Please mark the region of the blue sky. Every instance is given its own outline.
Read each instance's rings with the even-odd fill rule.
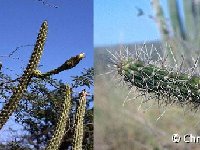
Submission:
[[[137,0],[139,1],[133,0],[119,0],[94,0],[94,46],[101,46],[106,45],[121,44],[145,41],[154,40],[160,39],[160,35],[158,30],[157,25],[153,20],[147,17],[147,15],[153,15],[154,13],[149,0]],[[162,7],[163,5],[164,12],[167,18],[169,18],[168,11],[167,0],[160,0]],[[141,8],[145,12],[145,16],[138,17],[137,15],[138,11],[135,7]]]
[[[79,74],[83,71],[83,68],[88,68],[93,66],[93,0],[48,0],[48,2],[59,6],[59,8],[55,8],[49,7],[36,0],[1,0],[0,5],[1,5],[0,14],[0,56],[7,55],[11,52],[16,49],[16,47],[29,44],[33,45],[35,42],[41,25],[44,20],[48,21],[49,30],[48,32],[47,41],[45,45],[45,49],[40,64],[44,66],[40,69],[43,73],[58,66],[65,62],[65,60],[82,52],[86,53],[86,58],[81,61],[77,66],[77,67],[54,76],[56,78],[61,79],[66,82],[71,83],[71,76]],[[15,60],[5,57],[0,57],[0,61],[2,62],[4,67],[2,71],[9,74],[16,78],[15,73],[22,74],[23,70],[21,67],[25,68],[30,57],[33,48],[32,46],[20,48],[12,57],[18,57],[24,61]],[[0,131],[0,141],[4,141],[11,140],[12,136],[9,132],[6,132],[9,127],[16,129],[19,127],[11,120],[15,119],[13,118],[8,122],[7,126]],[[15,71],[12,72],[4,68],[6,67]]]
[[[66,81],[71,75],[75,75],[81,71],[83,67],[87,68],[93,66],[93,5],[92,0],[62,0],[58,1],[54,0],[49,0],[49,3],[57,4],[60,7],[56,9],[44,5],[40,2],[36,0],[1,0],[0,5],[1,5],[0,14],[1,21],[0,22],[0,55],[4,55],[8,54],[12,51],[17,47],[22,45],[33,44],[35,43],[40,26],[44,20],[47,20],[49,28],[47,40],[41,62],[41,64],[44,66],[40,69],[44,72],[54,68],[62,64],[65,60],[82,52],[86,53],[86,58],[75,68],[66,72],[63,72],[55,76],[62,79]],[[25,48],[20,48],[14,56],[15,57],[19,57],[24,60],[24,62],[16,61],[10,59],[0,58],[3,63],[3,65],[18,72],[16,73],[22,73],[22,69],[19,67],[25,67],[33,49],[33,47],[23,47]]]

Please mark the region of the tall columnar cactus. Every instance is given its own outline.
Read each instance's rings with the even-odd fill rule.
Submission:
[[[69,86],[66,86],[66,93],[64,102],[61,114],[58,120],[58,122],[56,126],[56,128],[53,135],[46,148],[46,150],[58,150],[63,138],[64,137],[67,124],[67,120],[69,116],[69,113],[71,105],[71,95]],[[85,114],[86,108],[86,99],[87,93],[84,89],[79,95],[80,100],[79,102],[79,106],[78,106],[75,119],[73,123],[73,126],[75,126],[75,129],[73,137],[72,149],[75,150],[81,150],[82,148],[83,136],[84,131],[83,130],[83,122]]]
[[[41,26],[34,49],[28,64],[24,72],[24,73],[20,79],[18,86],[14,89],[13,94],[10,99],[8,103],[6,103],[0,113],[0,130],[6,122],[9,118],[9,117],[16,109],[20,100],[22,97],[29,83],[31,78],[33,75],[33,73],[36,69],[41,57],[47,35],[47,31],[48,27],[47,21],[44,21],[42,25]]]
[[[62,141],[62,139],[65,134],[65,130],[67,125],[67,121],[69,116],[69,113],[71,105],[71,94],[70,90],[71,90],[69,86],[66,86],[65,93],[65,97],[62,110],[60,117],[58,120],[58,122],[56,126],[56,128],[52,137],[50,141],[49,142],[48,147],[47,145],[46,150],[58,150],[60,145]]]
[[[83,92],[80,95],[80,99],[79,106],[76,113],[75,124],[75,131],[73,139],[73,148],[71,149],[76,150],[82,150],[83,134],[83,122],[85,113],[86,105],[86,97],[87,93],[85,91],[81,91]]]
[[[42,74],[38,69],[37,71],[37,67],[41,57],[47,35],[48,25],[47,26],[47,21],[44,21],[42,25],[39,33],[37,39],[34,49],[28,64],[25,70],[23,75],[20,78],[20,80],[18,86],[13,90],[13,94],[10,98],[9,102],[5,104],[3,108],[0,112],[0,130],[12,114],[16,109],[20,100],[22,99],[23,94],[27,88],[28,85],[31,80],[32,77],[44,78],[49,76],[52,75],[57,74],[65,70],[71,69],[72,68],[76,66],[85,56],[84,52],[74,57],[72,57],[68,60],[63,63],[62,65],[57,68],[47,72],[47,73]]]

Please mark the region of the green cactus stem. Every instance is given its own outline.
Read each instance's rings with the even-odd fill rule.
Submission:
[[[66,84],[65,93],[65,97],[62,110],[60,117],[58,120],[58,122],[56,126],[56,128],[52,137],[50,141],[49,142],[48,147],[47,145],[46,150],[58,150],[63,138],[65,134],[65,130],[67,125],[67,120],[69,117],[69,113],[71,106],[71,90],[69,86],[67,85]]]
[[[65,63],[64,63],[60,66],[57,68],[52,70],[45,73],[41,73],[39,70],[35,70],[34,75],[36,77],[43,78],[53,75],[57,74],[65,70],[71,69],[72,68],[76,66],[80,61],[81,60],[85,57],[85,54],[83,53],[80,54],[75,56],[76,57],[71,57],[70,59],[65,61]]]
[[[80,102],[76,113],[75,126],[75,130],[73,140],[73,145],[72,149],[75,150],[82,150],[82,144],[84,135],[82,134],[84,133],[83,128],[84,119],[86,108],[86,99],[87,93],[84,89],[80,94]]]
[[[23,75],[21,77],[18,86],[14,89],[13,94],[10,99],[8,103],[5,104],[3,108],[0,112],[0,130],[18,106],[18,104],[23,95],[23,94],[27,88],[28,85],[33,74],[34,70],[36,70],[38,64],[40,60],[44,47],[45,42],[47,35],[48,26],[47,21],[44,21],[41,26],[34,49],[28,64],[25,70]]]
[[[166,104],[167,103],[171,103],[171,102],[183,105],[184,104],[188,103],[193,104],[194,108],[198,108],[200,104],[200,77],[198,76],[193,76],[183,73],[181,73],[177,71],[169,71],[169,69],[165,68],[160,68],[152,64],[146,64],[139,60],[135,60],[133,61],[125,62],[125,63],[118,65],[118,72],[123,78],[125,82],[129,83],[130,87],[135,86],[141,89],[145,89],[148,93],[152,93],[156,94],[157,98],[161,97],[163,96],[167,98]]]

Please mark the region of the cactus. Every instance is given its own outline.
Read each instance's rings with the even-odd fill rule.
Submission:
[[[72,68],[76,66],[80,61],[81,60],[85,57],[85,54],[83,53],[80,54],[74,57],[72,57],[63,64],[57,68],[52,70],[45,73],[41,73],[39,70],[35,70],[34,75],[36,77],[43,78],[48,77],[48,76],[57,74],[65,70],[71,69]]]
[[[122,65],[119,69],[122,73],[120,74],[123,75],[125,81],[131,83],[132,86],[135,86],[142,89],[146,89],[148,93],[155,93],[158,97],[161,95],[168,97],[174,97],[177,101],[180,104],[189,103],[187,102],[192,103],[197,107],[199,106],[200,102],[200,96],[199,98],[200,90],[199,91],[200,83],[200,77],[196,76],[194,76],[190,77],[189,75],[177,72],[171,72],[166,69],[162,68],[159,68],[154,65],[150,64],[146,65],[142,62],[138,60],[139,61],[133,61],[129,62],[128,61],[126,65]]]
[[[18,85],[14,90],[12,95],[10,98],[9,102],[5,104],[3,108],[0,112],[0,130],[18,106],[18,104],[21,99],[23,95],[23,94],[27,88],[29,83],[33,77],[43,78],[52,75],[57,74],[65,70],[71,69],[72,68],[76,66],[84,57],[84,53],[82,53],[74,57],[72,57],[59,67],[48,72],[44,74],[43,74],[39,72],[41,71],[37,70],[37,67],[41,57],[47,35],[48,26],[47,21],[44,21],[41,26],[40,32],[39,32],[35,46],[32,54],[28,64],[25,70],[23,75],[19,78],[20,80]]]
[[[56,126],[56,128],[52,137],[50,141],[49,142],[48,147],[47,145],[46,150],[58,150],[61,143],[62,139],[65,134],[66,124],[67,126],[67,120],[69,116],[69,113],[71,105],[71,94],[70,90],[71,90],[69,86],[66,86],[65,92],[65,94],[66,92],[65,97],[62,110],[60,117]]]
[[[80,95],[80,99],[79,106],[76,113],[75,126],[75,131],[73,141],[73,148],[71,149],[76,150],[82,150],[83,134],[83,121],[85,113],[86,103],[86,96],[87,94],[85,90],[84,89]]]
[[[200,54],[198,50],[200,46],[200,27],[199,29],[200,21],[200,13],[199,15],[200,2],[193,0],[189,1],[187,0],[183,0],[183,12],[185,18],[181,17],[180,4],[177,0],[169,0],[168,2],[172,31],[171,36],[164,34],[162,30],[160,30],[160,34],[166,36],[162,36],[162,43],[168,43],[171,47],[171,49],[163,49],[167,51],[168,58],[168,63],[172,65],[173,58],[171,56],[173,55],[174,59],[176,60],[175,65],[182,65],[182,54],[184,57],[184,67],[189,68],[193,68],[194,64],[192,58],[195,56]],[[177,84],[183,87],[179,87],[176,85],[170,85],[170,87],[173,87],[172,90],[178,89],[177,93],[175,92],[171,92],[177,99],[183,103],[189,102],[193,104],[196,109],[199,105],[199,96],[198,98],[199,90],[199,76],[195,76],[194,73],[191,78],[187,78],[187,74],[176,72],[172,73],[174,74],[178,74],[178,76],[173,76],[178,80]],[[167,23],[163,13],[157,13],[155,15],[159,29],[160,29],[160,24],[164,26],[164,28]],[[159,4],[159,0],[153,0],[152,5],[156,13],[163,9]],[[179,83],[179,78],[184,78],[186,82]],[[158,5],[160,7],[154,7]],[[175,81],[177,80],[171,78]],[[181,95],[181,97],[178,96]]]
[[[71,90],[69,86],[66,86],[66,92],[65,99],[63,105],[62,111],[60,117],[56,126],[56,128],[53,135],[46,148],[46,150],[58,150],[64,136],[66,132],[67,120],[69,116],[69,113],[71,105],[71,94],[70,90]],[[79,95],[79,98],[80,100],[78,108],[77,107],[76,117],[73,123],[73,126],[75,126],[75,129],[73,137],[73,145],[72,149],[75,150],[80,150],[82,149],[83,135],[83,122],[85,113],[86,105],[86,99],[87,93],[84,89]]]
[[[71,90],[69,86],[66,86],[66,92],[65,99],[63,105],[62,111],[57,123],[56,128],[53,135],[48,144],[46,148],[46,150],[58,150],[64,136],[66,132],[67,120],[69,116],[69,113],[71,105],[71,94],[70,90]],[[73,126],[75,126],[75,129],[73,137],[73,145],[72,149],[75,150],[80,150],[82,149],[83,135],[83,122],[85,113],[86,105],[86,99],[87,93],[84,89],[79,95],[79,100],[80,98],[78,109],[77,107],[76,117],[74,121],[73,122]]]
[[[12,113],[17,109],[19,101],[20,101],[31,80],[31,78],[35,77],[38,78],[45,78],[50,76],[72,68],[76,66],[85,56],[84,52],[80,54],[70,58],[70,59],[65,61],[62,65],[45,73],[41,73],[37,68],[39,62],[41,57],[47,35],[47,27],[48,29],[47,21],[44,21],[42,25],[32,54],[28,64],[25,70],[23,75],[20,78],[18,86],[14,89],[12,96],[10,98],[9,102],[5,104],[3,108],[0,112],[0,130],[7,121]],[[65,91],[65,97],[61,114],[57,124],[53,135],[46,148],[48,150],[55,150],[59,149],[59,147],[62,141],[63,136],[65,135],[65,131],[67,123],[67,121],[71,105],[71,90],[69,86],[66,86]],[[82,149],[83,131],[83,118],[85,113],[86,103],[86,92],[82,92],[80,96],[80,105],[77,112],[76,117],[76,127],[74,137],[74,149]],[[1,68],[1,63],[0,65],[0,70]]]
[[[9,118],[9,117],[16,109],[20,100],[22,97],[29,83],[33,73],[35,69],[36,69],[41,57],[45,42],[46,39],[48,26],[47,21],[44,21],[42,25],[39,33],[37,39],[34,49],[28,64],[24,72],[24,73],[20,79],[18,86],[14,89],[13,94],[10,99],[8,103],[6,103],[0,113],[0,130],[6,122]]]
[[[64,102],[61,114],[57,124],[53,135],[46,148],[46,150],[58,150],[63,138],[65,134],[66,124],[67,126],[67,120],[69,116],[69,112],[71,105],[71,97],[70,90],[69,86],[66,86],[66,93]],[[72,149],[75,150],[81,150],[82,148],[83,136],[83,122],[85,113],[86,105],[86,99],[87,93],[84,89],[79,95],[79,100],[80,98],[78,109],[77,107],[76,117],[73,123],[73,126],[75,126],[75,129],[73,137],[73,145]]]
[[[157,51],[157,60],[155,56],[152,60],[152,55],[155,55],[155,51],[150,54],[146,51],[141,49],[135,52],[135,56],[128,54],[125,58],[123,54],[117,54],[115,55],[109,51],[115,59],[113,67],[117,70],[117,72],[127,84],[130,88],[134,86],[135,87],[144,91],[151,94],[155,95],[156,99],[159,100],[165,101],[165,104],[170,104],[175,103],[183,106],[186,104],[191,104],[191,109],[195,109],[195,110],[199,107],[200,103],[200,78],[199,73],[197,68],[198,60],[196,60],[193,68],[186,70],[183,66],[184,61],[181,66],[170,67],[169,65],[165,64],[166,58],[162,58]]]

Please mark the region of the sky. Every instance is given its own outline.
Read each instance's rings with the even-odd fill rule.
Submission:
[[[86,53],[86,58],[79,63],[77,67],[73,69],[55,76],[61,78],[65,81],[68,81],[67,78],[78,73],[84,69],[81,68],[87,68],[93,66],[93,4],[92,0],[75,0],[71,1],[67,0],[49,0],[48,2],[59,6],[57,9],[42,4],[42,2],[35,0],[1,0],[0,5],[1,5],[0,14],[1,21],[0,22],[0,55],[8,55],[12,51],[16,49],[16,47],[26,45],[28,44],[33,45],[35,42],[41,25],[44,20],[48,20],[48,27],[49,25],[47,40],[45,46],[44,52],[41,59],[41,65],[43,65],[40,71],[44,72],[59,66],[60,65],[65,62],[65,60],[82,52]],[[3,65],[21,73],[23,70],[19,67],[25,67],[30,57],[33,47],[30,46],[21,48],[17,51],[13,57],[20,57],[23,61],[23,62],[0,57]]]
[[[93,67],[93,0],[47,0],[49,4],[57,5],[58,8],[51,7],[43,4],[41,1],[35,0],[1,0],[0,5],[0,60],[3,64],[2,72],[9,74],[16,78],[15,74],[22,74],[23,70],[26,66],[31,54],[33,50],[33,46],[22,47],[12,56],[16,58],[20,58],[20,60],[13,59],[6,57],[1,57],[9,54],[18,47],[26,45],[34,45],[41,25],[44,20],[47,20],[49,26],[47,39],[41,60],[40,65],[44,65],[39,69],[43,72],[53,69],[59,66],[71,57],[83,52],[86,56],[76,67],[68,71],[65,71],[53,77],[59,79],[71,84],[71,76],[80,75],[81,71],[85,68]],[[0,141],[4,141],[11,140],[12,136],[6,132],[9,127],[16,129],[19,128],[10,120],[0,132]],[[7,67],[14,71],[8,71]]]
[[[154,12],[150,4],[150,0],[123,0],[123,4],[121,0],[113,0],[115,1],[107,0],[94,0],[94,47],[101,46],[119,44],[129,44],[135,42],[142,42],[152,40],[157,40],[161,38],[159,32],[156,22],[146,16],[150,15],[154,15]],[[168,6],[167,5],[167,0],[160,0],[160,2],[163,7],[164,12],[167,18],[169,18]],[[145,15],[138,17],[137,14],[138,12],[136,8],[140,8],[144,11]]]

